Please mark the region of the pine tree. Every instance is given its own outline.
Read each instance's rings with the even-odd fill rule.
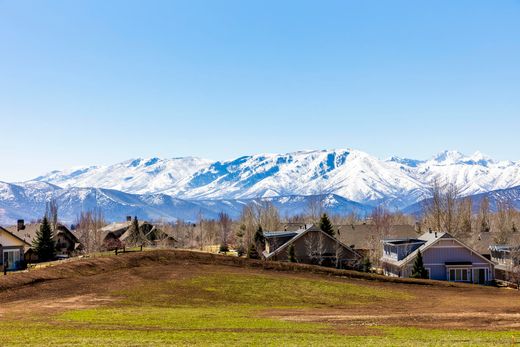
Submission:
[[[420,250],[419,250],[414,263],[411,277],[414,278],[418,278],[427,279],[428,275],[423,263],[423,259]]]
[[[265,239],[261,225],[259,225],[257,230],[254,235],[254,241],[255,245],[261,249],[263,249],[265,246]]]
[[[39,261],[49,261],[54,259],[56,255],[55,243],[52,230],[49,222],[47,218],[48,217],[44,217],[39,229],[36,234],[36,237],[33,243],[34,249],[38,256]]]
[[[333,237],[334,237],[335,233],[331,222],[326,213],[324,213],[321,218],[320,221],[319,226],[322,231]]]
[[[372,266],[372,264],[369,257],[365,257],[363,260],[362,267],[362,271],[365,272],[371,272]]]
[[[294,244],[291,243],[288,248],[288,261],[293,263],[296,262],[295,249]]]
[[[127,239],[130,244],[134,246],[141,246],[145,243],[146,239],[140,227],[139,226],[139,222],[137,216],[135,216],[129,229],[129,235]]]
[[[247,253],[247,258],[252,259],[258,259],[260,258],[257,250],[254,244],[255,243],[251,243]]]

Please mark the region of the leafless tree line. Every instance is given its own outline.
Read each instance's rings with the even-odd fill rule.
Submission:
[[[518,226],[520,222],[520,213],[508,199],[496,201],[495,212],[491,212],[489,199],[486,197],[482,197],[477,210],[470,198],[461,196],[460,190],[455,184],[449,183],[445,183],[435,180],[430,189],[431,199],[425,201],[423,205],[423,213],[422,218],[419,222],[420,228],[426,230],[431,229],[437,231],[445,231],[462,240],[471,243],[476,241],[482,232],[492,232],[494,242],[498,244],[507,244],[514,233],[518,231]]]

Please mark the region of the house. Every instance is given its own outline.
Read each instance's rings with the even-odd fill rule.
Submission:
[[[499,280],[510,281],[518,282],[518,278],[520,275],[520,246],[504,245],[492,245],[488,247],[491,256],[491,260],[497,264],[495,267],[495,278]]]
[[[113,250],[117,248],[123,248],[130,235],[132,222],[131,220],[126,220],[128,221],[117,223],[118,222],[112,223],[102,228],[101,230],[104,248],[108,250]],[[157,226],[145,221],[139,221],[139,228],[150,245],[155,246],[173,247],[176,241],[172,236],[167,234],[161,229],[157,227]]]
[[[419,250],[422,254],[424,266],[430,279],[447,281],[486,284],[494,279],[494,263],[446,232],[437,232],[429,231],[416,238],[388,239],[382,240],[383,248],[383,255],[380,260],[385,275],[399,277],[411,277],[413,265]]]
[[[327,234],[320,229],[314,226],[290,231],[282,231],[264,232],[265,244],[265,249],[262,254],[266,260],[271,260],[288,261],[288,251],[291,244],[294,248],[296,261],[301,263],[314,264],[326,266],[334,266],[342,268],[351,268],[357,266],[361,258],[361,256],[351,248],[335,238]]]
[[[8,265],[8,270],[17,270],[25,268],[25,264],[24,257],[25,251],[29,249],[31,245],[27,242],[12,233],[6,229],[0,226],[0,252],[1,256],[0,260],[0,264],[2,268],[7,261]]]
[[[363,224],[335,224],[333,228],[335,232],[335,237],[340,240],[343,244],[347,245],[363,256],[374,255],[378,257],[381,251],[381,232],[379,232],[374,224],[365,223]],[[413,225],[403,224],[389,226],[391,227],[384,232],[384,238],[401,238],[416,237],[418,234]],[[282,225],[284,231],[295,231],[299,229],[306,228],[306,225],[302,223],[286,223]]]
[[[53,230],[54,239],[56,246],[56,255],[59,257],[69,257],[82,250],[82,245],[77,236],[73,233],[65,226],[59,223],[54,231]],[[10,232],[26,242],[32,246],[40,229],[41,223],[35,223],[25,224],[23,220],[19,220],[16,226],[14,226],[7,228]],[[30,249],[26,250],[25,259],[29,262],[38,260],[36,254]]]

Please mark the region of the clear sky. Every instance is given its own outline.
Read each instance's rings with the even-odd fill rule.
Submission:
[[[245,154],[331,148],[353,147],[383,158],[394,155],[424,159],[447,148],[469,153],[479,150],[498,159],[520,160],[520,0],[376,1],[228,0],[208,1],[52,0],[46,1],[0,0],[0,181],[26,180],[51,170],[81,165],[108,164],[136,157],[162,157],[197,156],[222,160]]]

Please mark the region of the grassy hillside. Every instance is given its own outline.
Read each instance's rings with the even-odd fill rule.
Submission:
[[[393,345],[409,346],[426,345],[504,345],[515,343],[520,337],[516,322],[520,309],[517,291],[469,286],[421,285],[351,278],[311,273],[322,269],[305,266],[297,271],[264,269],[256,262],[238,263],[223,257],[212,257],[195,253],[157,251],[75,262],[22,274],[8,276],[0,281],[0,328],[3,345],[23,346],[50,345],[99,346],[216,345],[273,345],[296,346],[309,345],[324,346],[365,345],[370,346]]]

